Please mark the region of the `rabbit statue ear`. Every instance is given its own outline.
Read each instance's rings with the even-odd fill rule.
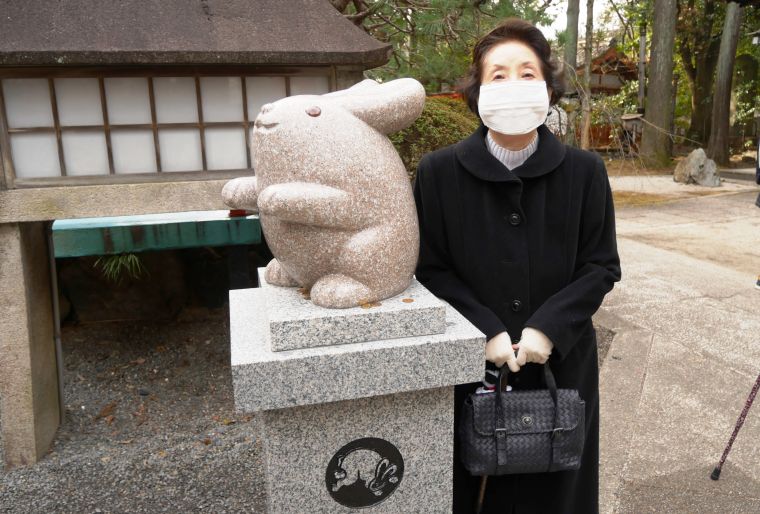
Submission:
[[[363,81],[347,89],[329,93],[323,96],[330,98],[357,117],[383,134],[390,134],[403,129],[412,124],[419,116],[423,109],[425,101],[425,91],[423,86],[416,80],[409,78],[402,78],[381,84],[369,79]]]

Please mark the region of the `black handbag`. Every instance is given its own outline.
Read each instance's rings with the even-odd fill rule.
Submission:
[[[466,469],[473,475],[477,476],[548,472],[576,469],[580,467],[585,437],[585,402],[581,399],[577,390],[558,389],[550,366],[546,363],[543,367],[547,389],[503,391],[508,371],[507,365],[502,366],[496,391],[487,393],[473,393],[465,400],[459,422],[458,430],[461,446],[460,456]]]

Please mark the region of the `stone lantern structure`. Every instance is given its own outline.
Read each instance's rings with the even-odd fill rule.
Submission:
[[[117,2],[90,0],[13,0],[4,3],[0,24],[0,172],[0,292],[0,408],[5,461],[10,466],[33,463],[45,453],[55,433],[61,414],[58,373],[60,358],[55,348],[48,231],[51,220],[60,219],[222,209],[220,190],[229,178],[251,174],[250,130],[262,104],[290,95],[327,92],[345,88],[361,80],[363,71],[386,63],[391,48],[373,39],[322,0],[222,0],[128,0]]]

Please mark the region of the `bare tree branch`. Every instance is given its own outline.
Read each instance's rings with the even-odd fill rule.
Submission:
[[[630,39],[632,41],[636,40],[630,25],[629,20],[623,17],[617,6],[613,0],[609,0],[610,4],[617,15],[621,23],[623,24],[624,32]]]

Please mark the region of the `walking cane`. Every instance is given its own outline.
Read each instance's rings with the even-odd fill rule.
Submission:
[[[718,464],[711,473],[710,478],[716,481],[719,479],[723,465],[737,435],[745,420],[747,414],[760,388],[760,373],[745,403],[745,405],[737,421],[733,432],[720,460]]]
[[[488,475],[483,475],[481,478],[480,490],[476,507],[476,514],[480,514],[482,509]]]

